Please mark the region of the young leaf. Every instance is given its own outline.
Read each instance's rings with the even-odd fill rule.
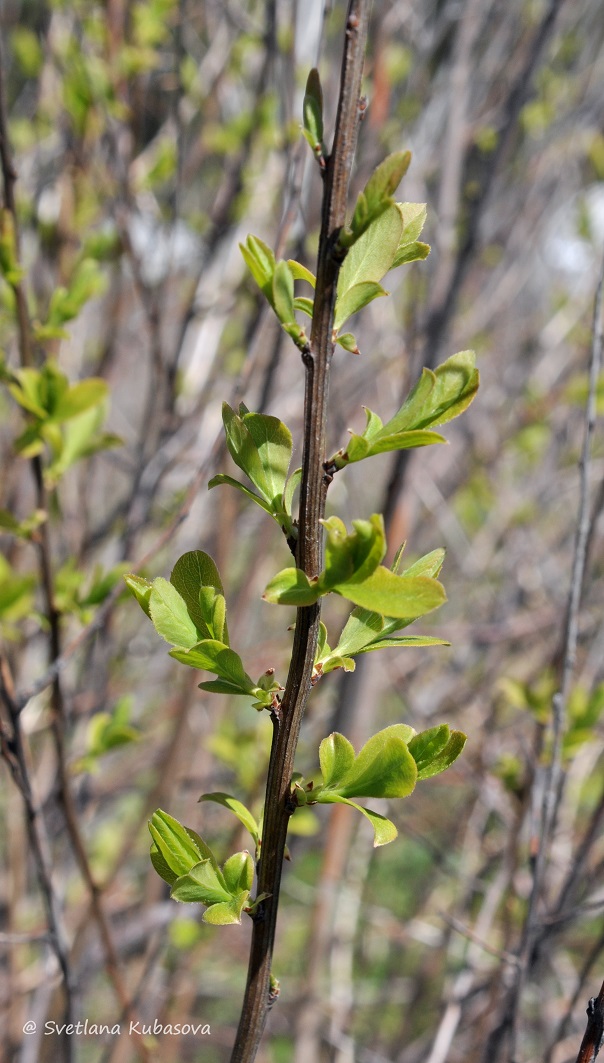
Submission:
[[[302,280],[307,281],[314,289],[316,286],[316,277],[309,269],[293,259],[288,259],[287,263],[294,278],[294,280]]]
[[[200,599],[200,591],[204,588],[210,588],[220,595],[223,594],[222,582],[216,566],[212,558],[203,551],[195,550],[186,553],[179,558],[171,573],[170,582],[184,601],[189,615],[198,633],[197,642],[204,638],[214,638],[215,634],[208,625],[208,613]],[[183,642],[176,645],[185,645]]]
[[[368,819],[374,829],[374,847],[378,847],[392,842],[398,835],[397,827],[388,819],[338,794],[321,791],[317,796],[317,803],[338,803],[348,805],[354,808]]]
[[[268,491],[268,500],[274,504],[280,499],[285,488],[293,447],[292,436],[287,426],[276,417],[249,412],[244,415],[243,421],[255,444],[264,473]]]
[[[174,586],[162,577],[158,577],[153,582],[149,598],[149,614],[157,632],[163,638],[171,645],[190,649],[199,642],[200,637],[195,624],[188,612],[186,603]]]
[[[415,430],[442,425],[456,417],[468,407],[475,396],[479,382],[479,374],[475,367],[475,356],[473,351],[464,351],[453,355],[434,371],[424,369],[420,378],[406,401],[398,412],[383,428],[383,435],[389,435],[407,430]]]
[[[154,814],[148,826],[156,847],[172,873],[178,877],[186,873],[201,859],[213,859],[213,855],[198,836],[194,835],[175,819],[168,814],[159,809]]]
[[[276,264],[274,253],[262,240],[249,234],[245,245],[239,244],[241,253],[255,281],[272,305],[272,279]]]
[[[198,862],[176,880],[171,891],[171,897],[176,900],[191,903],[201,903],[205,905],[210,905],[231,900],[231,893],[227,888],[222,874],[213,867],[209,859],[205,859]]]
[[[153,585],[152,583],[142,577],[132,573],[128,573],[123,578],[128,588],[148,617],[151,619],[150,608],[150,597]]]
[[[412,737],[408,744],[410,752],[416,763],[418,771],[418,778],[422,777],[421,773],[430,763],[434,758],[444,750],[450,738],[450,730],[447,724],[442,724],[419,733]]]
[[[319,749],[319,756],[324,788],[336,789],[353,768],[355,757],[354,746],[342,735],[336,732],[330,735],[321,742]]]
[[[254,874],[254,862],[252,857],[249,852],[243,851],[232,855],[223,865],[223,875],[228,890],[232,896],[236,896],[243,891],[249,891],[252,886]]]
[[[362,309],[377,297],[385,296],[389,294],[378,282],[364,281],[351,287],[338,298],[334,320],[334,331],[337,332],[350,317]]]
[[[176,648],[170,651],[170,656],[191,667],[212,672],[229,684],[229,692],[237,692],[241,694],[256,694],[256,686],[245,671],[241,660],[237,653],[224,644],[214,640],[204,640],[194,645],[190,650]]]
[[[316,156],[320,159],[324,156],[323,141],[323,95],[318,69],[312,68],[308,76],[303,103],[303,119],[304,123],[303,132],[306,139]]]
[[[294,293],[294,279],[286,261],[282,260],[276,264],[272,281],[273,305],[275,312],[281,323],[285,325],[295,322]]]
[[[243,825],[249,832],[253,839],[256,846],[259,844],[259,826],[255,819],[246,807],[239,801],[230,795],[222,792],[214,792],[201,795],[198,802],[210,801],[220,804],[230,809],[237,817]]]
[[[311,581],[301,570],[294,568],[289,568],[281,571],[271,579],[265,589],[263,596],[264,600],[274,604],[301,606],[311,605],[315,603],[322,593],[318,580]]]
[[[350,225],[340,233],[339,242],[341,246],[350,248],[360,237],[377,217],[394,204],[393,195],[410,164],[411,155],[409,151],[394,153],[384,159],[371,176],[364,189],[358,198]]]
[[[332,784],[328,789],[348,798],[357,797],[400,798],[408,796],[415,787],[417,776],[417,766],[401,734],[401,729],[405,725],[395,725],[378,733],[368,740],[347,772],[336,785]],[[410,733],[412,728],[407,728],[402,734]]]
[[[361,583],[352,583],[340,584],[334,588],[336,592],[359,606],[387,617],[406,619],[416,619],[437,608],[446,601],[446,595],[443,587],[438,581],[424,577],[412,577],[398,576],[380,565],[376,570]]]
[[[228,925],[241,923],[241,915],[249,900],[249,891],[243,891],[228,902],[221,902],[208,907],[202,917],[203,921],[212,925]]]
[[[208,490],[216,486],[226,484],[235,488],[240,491],[270,515],[273,516],[272,506],[244,485],[229,475],[220,473],[211,478],[208,484]]]
[[[445,748],[429,762],[430,763],[418,770],[418,779],[424,779],[435,776],[445,770],[459,757],[466,743],[467,737],[464,733],[457,731],[453,731]]]
[[[436,646],[440,645],[449,646],[450,642],[436,637],[426,636],[399,636],[395,637],[390,637],[380,638],[358,650],[357,653],[366,653],[385,648],[418,647]]]
[[[325,571],[321,576],[319,582],[323,591],[347,582],[361,583],[377,568],[386,551],[386,544],[383,518],[377,514],[373,514],[369,521],[357,520],[352,522],[354,531],[348,534],[344,523],[335,516],[323,521],[327,534],[325,554]]]

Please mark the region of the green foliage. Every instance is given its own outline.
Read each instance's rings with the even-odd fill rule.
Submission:
[[[270,580],[262,597],[270,603],[306,608],[333,591],[355,605],[333,650],[324,623],[320,623],[312,682],[338,668],[351,672],[357,655],[385,648],[446,644],[438,638],[396,634],[447,600],[438,578],[445,552],[436,549],[403,570],[401,547],[390,570],[381,564],[387,551],[383,517],[374,513],[368,520],[353,520],[351,533],[337,515],[321,521],[325,531],[324,569],[314,578],[295,567],[283,569]],[[223,586],[213,560],[199,550],[179,558],[169,580],[127,575],[126,584],[176,660],[217,677],[199,685],[208,692],[251,696],[257,709],[267,708],[279,719],[281,690],[271,668],[254,684],[229,642]],[[462,752],[466,737],[443,724],[418,734],[408,724],[394,724],[373,735],[358,753],[344,736],[334,733],[321,743],[319,753],[322,781],[318,786],[295,773],[291,780],[293,806],[307,811],[310,804],[350,803],[372,823],[376,847],[392,841],[398,833],[392,821],[356,803],[358,798],[392,799],[410,796],[418,782],[446,770]],[[348,318],[386,292],[380,282],[390,269],[425,258],[430,248],[418,240],[426,218],[425,204],[395,203],[394,194],[411,161],[409,152],[396,152],[376,168],[358,199],[349,225],[341,230],[338,240],[343,259],[338,282],[332,339],[350,351],[359,352],[353,334],[339,332]],[[479,384],[474,355],[468,351],[456,354],[434,371],[426,369],[399,411],[385,424],[368,409],[366,430],[324,464],[328,476],[347,465],[381,453],[446,441],[431,429],[454,418],[470,405]],[[254,863],[248,853],[235,853],[220,869],[210,849],[197,835],[162,812],[156,812],[150,826],[154,842],[150,855],[157,871],[170,885],[174,899],[205,904],[206,922],[239,922],[243,909],[249,912]],[[278,523],[295,553],[298,526],[291,507],[302,470],[289,473],[293,449],[292,433],[278,417],[250,412],[242,403],[236,411],[224,402],[223,421],[227,450],[251,486],[223,472],[213,477],[208,486],[231,485]],[[285,331],[306,356],[311,348],[295,313],[314,314],[313,298],[295,293],[296,281],[316,287],[315,275],[296,260],[279,260],[264,242],[251,234],[240,248],[249,271]],[[318,72],[313,69],[306,84],[303,133],[321,167],[325,166],[322,93]],[[257,857],[261,852],[262,824],[242,802],[225,792],[204,793],[199,800],[227,807],[251,835]],[[236,768],[247,755],[231,731],[214,750]]]
[[[337,469],[380,453],[447,442],[442,436],[429,430],[446,423],[456,417],[468,407],[475,397],[479,382],[479,374],[475,367],[475,357],[473,351],[465,351],[452,356],[434,371],[424,368],[421,377],[400,409],[385,425],[374,411],[366,409],[367,425],[362,435],[351,433],[351,439],[347,447],[335,453],[327,464]]]
[[[323,141],[324,130],[323,125],[323,94],[318,69],[312,68],[308,76],[303,104],[303,134],[321,166],[325,165],[326,150]]]
[[[100,767],[99,762],[102,757],[113,750],[133,743],[139,740],[141,736],[140,732],[130,724],[130,717],[132,704],[130,698],[124,697],[118,701],[111,713],[103,712],[95,714],[91,720],[88,728],[86,754],[75,766],[76,770],[92,773],[97,773]]]
[[[234,462],[248,477],[257,491],[252,491],[240,482],[225,474],[219,474],[210,480],[209,488],[222,484],[229,484],[243,493],[269,514],[280,526],[288,538],[296,535],[291,513],[292,494],[299,479],[298,471],[288,480],[288,473],[292,452],[292,437],[290,431],[278,418],[249,412],[242,403],[237,413],[225,402],[223,408],[223,418],[227,447]]]
[[[0,378],[26,417],[27,426],[15,442],[15,449],[24,458],[34,457],[48,451],[49,457],[44,473],[47,486],[53,487],[70,467],[80,460],[102,450],[121,445],[119,437],[101,431],[106,416],[108,389],[105,380],[92,377],[72,385],[50,358],[39,370],[28,367],[12,371],[0,364]]]
[[[254,874],[253,860],[248,852],[239,852],[230,857],[221,870],[213,853],[200,836],[161,810],[156,810],[149,824],[149,828],[153,841],[151,848],[151,860],[157,872],[171,887],[171,896],[176,900],[191,903],[200,903],[206,907],[203,917],[205,922],[217,925],[240,923],[242,912],[248,905]]]
[[[398,574],[379,565],[387,550],[382,516],[375,514],[367,521],[352,521],[354,530],[350,535],[341,520],[335,516],[323,521],[327,534],[324,571],[317,577],[309,578],[300,569],[290,568],[280,571],[267,585],[263,596],[268,602],[284,605],[306,606],[313,604],[322,596],[332,591],[367,609],[384,616],[408,620],[417,619],[444,603],[446,597],[443,587],[432,577],[425,575]]]
[[[382,846],[397,837],[397,829],[390,820],[356,803],[350,798],[403,798],[412,794],[418,780],[429,778],[445,770],[459,757],[467,737],[460,732],[451,732],[446,724],[418,734],[407,724],[394,724],[373,735],[356,755],[350,741],[337,732],[322,741],[318,751],[323,785],[295,783],[294,792],[297,801],[301,806],[310,803],[344,803],[352,806],[368,818],[374,828],[374,846]]]
[[[175,565],[169,581],[159,576],[152,583],[134,573],[124,576],[127,586],[153,624],[158,634],[173,647],[169,655],[195,669],[208,671],[216,675],[218,679],[200,684],[201,689],[222,693],[250,696],[258,709],[272,706],[279,683],[270,676],[261,676],[258,683],[254,683],[245,670],[238,654],[230,648],[226,617],[226,605],[219,576],[213,560],[202,551],[192,551],[182,556]]]

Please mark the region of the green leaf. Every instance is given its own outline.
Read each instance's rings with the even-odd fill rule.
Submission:
[[[352,656],[360,652],[377,638],[384,627],[384,618],[380,614],[364,609],[356,608],[350,615],[341,633],[340,638],[334,652]]]
[[[397,204],[392,203],[374,220],[352,246],[347,254],[339,274],[334,326],[337,331],[347,319],[374,298],[388,293],[378,284],[391,267],[403,233],[403,216]]]
[[[294,492],[301,482],[302,476],[302,467],[298,468],[288,477],[283,494],[283,507],[286,513],[291,516]]]
[[[210,905],[231,900],[230,892],[226,887],[222,874],[213,867],[209,859],[205,859],[198,862],[176,880],[171,891],[171,897],[178,901]]]
[[[323,521],[327,534],[325,553],[325,570],[318,581],[323,591],[344,583],[362,583],[377,568],[386,551],[386,544],[383,518],[377,514],[373,514],[369,521],[358,520],[352,521],[354,532],[348,535],[345,524],[335,516]]]
[[[294,294],[294,279],[287,263],[283,259],[276,264],[273,276],[272,282],[273,300],[273,305],[276,315],[283,324],[289,324],[295,321]]]
[[[389,270],[403,234],[403,216],[397,204],[393,204],[374,220],[365,232],[349,250],[342,265],[338,280],[338,299],[354,286],[367,281],[380,282]]]
[[[319,756],[324,788],[336,789],[353,768],[355,757],[354,746],[342,735],[336,732],[330,735],[321,742],[319,749]]]
[[[271,513],[280,507],[287,477],[293,446],[291,434],[287,428],[277,417],[247,412],[243,406],[238,415],[224,402],[223,407],[223,418],[228,449],[234,461],[246,474],[269,505]]]
[[[380,565],[363,583],[339,584],[334,590],[357,605],[387,617],[407,619],[415,619],[422,616],[443,604],[447,600],[443,586],[435,580],[424,577],[412,577],[398,576]]]
[[[349,352],[359,356],[360,352],[355,336],[351,333],[345,333],[340,335],[336,339],[336,343]]]
[[[244,891],[237,896],[233,898],[228,902],[224,902],[212,905],[207,909],[202,917],[203,921],[212,925],[223,925],[240,924],[241,920],[241,915],[249,900],[249,891]]]
[[[390,421],[383,425],[380,418],[371,411],[366,410],[368,422],[363,435],[352,434],[346,451],[341,450],[329,460],[338,468],[342,468],[347,464],[384,452],[445,442],[443,437],[426,429],[446,423],[463,412],[472,401],[478,388],[479,374],[475,367],[475,354],[469,350],[454,355],[434,371],[423,369],[422,375],[403,405]]]
[[[445,748],[426,765],[420,771],[418,768],[418,779],[424,779],[435,776],[448,768],[460,755],[465,745],[467,737],[464,733],[457,731],[453,731]]]
[[[436,578],[440,574],[445,557],[445,549],[439,548],[430,552],[419,559],[405,570],[402,574],[407,577],[414,576],[427,576]]]
[[[153,815],[149,825],[149,829],[156,847],[171,872],[178,877],[186,873],[201,859],[214,859],[213,854],[200,838],[162,810],[158,809]]]
[[[374,830],[374,848],[392,842],[397,837],[398,832],[394,824],[390,820],[371,810],[363,807],[352,801],[337,794],[321,792],[317,797],[317,803],[337,803],[349,805],[365,816],[371,824]]]
[[[273,516],[271,505],[258,495],[241,483],[235,479],[226,474],[217,474],[208,482],[208,490],[216,486],[224,484],[230,485],[245,494],[251,500],[261,507],[264,511]]]
[[[292,436],[287,426],[276,417],[254,413],[246,413],[242,419],[257,449],[268,490],[267,499],[274,504],[279,501],[284,491],[293,448]]]
[[[475,356],[473,351],[463,351],[452,356],[433,372],[424,368],[420,378],[400,410],[383,428],[383,435],[391,435],[401,431],[422,429],[447,423],[466,409],[472,401],[478,388],[479,374],[475,367]]]
[[[216,638],[215,631],[208,625],[208,620],[212,615],[215,594],[222,596],[223,588],[220,576],[214,561],[206,552],[195,550],[186,553],[179,558],[171,573],[170,582],[185,603],[189,616],[197,631],[196,643],[205,638]],[[209,588],[214,592],[208,606],[204,607],[206,600],[200,601],[200,592],[205,588]],[[188,645],[183,642],[176,645]]]
[[[78,415],[91,408],[105,402],[108,396],[108,384],[100,378],[89,378],[69,387],[60,397],[56,403],[51,416],[53,421],[60,423]]]
[[[389,294],[379,283],[364,281],[349,288],[337,301],[334,322],[334,330],[338,331],[351,316],[362,309],[377,297],[385,296]]]
[[[314,310],[314,301],[307,297],[298,296],[294,300],[294,308],[306,314],[310,318],[312,318]]]
[[[244,424],[242,419],[227,403],[223,403],[222,413],[228,450],[234,462],[249,478],[267,502],[272,503],[272,496],[271,496],[258,450],[248,429]]]
[[[214,792],[212,793],[204,794],[199,798],[199,802],[210,801],[224,806],[231,810],[248,831],[257,846],[259,842],[259,826],[252,814],[242,803],[230,795],[222,792]]]
[[[149,600],[149,614],[156,630],[160,636],[171,645],[186,648],[191,648],[199,642],[199,634],[195,625],[188,612],[186,603],[174,586],[162,577],[158,577],[153,582]]]
[[[424,261],[428,256],[431,249],[430,245],[419,241],[415,241],[398,249],[391,268],[396,268],[401,265],[410,264],[416,261]]]
[[[442,724],[419,733],[412,737],[408,744],[410,752],[416,763],[418,771],[418,778],[422,777],[422,772],[438,754],[442,752],[447,745],[450,737],[450,730],[447,724]]]
[[[319,156],[323,154],[323,96],[319,73],[316,68],[312,68],[308,76],[303,103],[304,135],[315,154]]]
[[[340,234],[339,242],[342,247],[351,247],[377,217],[394,204],[393,195],[410,164],[411,156],[409,151],[393,153],[385,158],[370,177],[363,191],[358,198],[350,225]]]
[[[242,255],[255,281],[272,305],[272,279],[276,264],[274,253],[263,241],[252,235],[248,235],[245,245],[239,244]]]
[[[394,637],[379,638],[373,642],[356,651],[358,653],[364,653],[386,648],[415,647],[421,647],[442,645],[449,646],[450,642],[435,637],[425,636],[400,636]]]
[[[378,454],[400,450],[416,448],[436,444],[443,444],[447,441],[439,434],[427,431],[408,431],[388,434],[384,432],[369,441],[366,437],[351,433],[351,438],[344,453],[340,452],[334,456],[333,460],[338,468],[343,468],[346,464],[350,464]],[[368,414],[372,412],[368,410]]]
[[[281,571],[270,580],[264,591],[263,599],[271,603],[285,605],[292,605],[297,607],[315,604],[322,592],[317,579],[311,581],[302,571],[296,568],[289,568]]]
[[[132,573],[128,573],[123,578],[128,588],[148,617],[151,619],[150,606],[150,597],[153,585],[152,583],[142,577]]]
[[[229,692],[237,692],[243,694],[255,694],[256,686],[244,670],[242,662],[238,654],[229,647],[215,640],[202,640],[188,650],[180,648],[176,648],[170,651],[170,655],[175,659],[196,669],[209,671],[214,673],[229,684]],[[217,690],[215,686],[210,689]]]
[[[408,749],[404,735],[412,736],[413,730],[405,725],[393,725],[372,736],[363,747],[350,768],[337,784],[332,784],[328,787],[332,791],[336,790],[340,796],[351,798],[356,797],[400,798],[408,796],[415,787],[417,776],[417,769],[415,761]]]
[[[309,283],[314,289],[316,286],[316,277],[309,269],[293,259],[288,259],[287,263],[294,278],[294,280],[303,280]]]
[[[401,202],[396,205],[401,214],[403,221],[403,229],[397,251],[406,246],[417,241],[423,229],[427,215],[426,203],[419,203]]]
[[[254,862],[250,853],[246,851],[242,851],[235,854],[228,858],[223,866],[223,874],[226,885],[229,892],[232,896],[237,896],[240,892],[245,891],[249,892],[252,886],[254,874]]]

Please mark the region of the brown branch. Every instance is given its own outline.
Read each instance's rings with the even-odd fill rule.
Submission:
[[[303,472],[300,499],[300,524],[297,563],[309,576],[319,573],[322,559],[321,520],[324,513],[326,487],[323,468],[330,365],[333,351],[332,329],[340,259],[333,253],[338,235],[345,220],[348,184],[356,140],[359,117],[358,107],[369,11],[369,0],[351,0],[348,11],[339,103],[332,152],[326,168],[314,311],[309,352],[304,358],[306,374]],[[255,914],[245,996],[231,1063],[253,1063],[270,1007],[274,1000],[275,987],[270,978],[284,850],[291,807],[290,784],[301,721],[309,694],[312,669],[319,630],[320,604],[298,609],[289,674],[279,713],[273,714],[273,736],[266,791],[264,829],[258,873],[258,893],[268,895]]]
[[[593,1063],[598,1055],[604,1039],[604,982],[597,998],[591,998],[588,1004],[587,1011],[588,1019],[585,1033],[579,1051],[576,1063]]]

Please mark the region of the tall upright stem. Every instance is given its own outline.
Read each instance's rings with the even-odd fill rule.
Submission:
[[[360,89],[368,22],[369,0],[349,0],[337,117],[332,151],[325,170],[323,204],[310,349],[304,360],[306,372],[303,471],[300,496],[298,566],[309,576],[319,573],[322,562],[322,541],[320,521],[324,514],[327,483],[324,474],[326,420],[333,341],[332,337],[337,281],[342,258],[335,251],[338,234],[345,221],[348,185],[358,130]],[[269,1010],[276,993],[270,977],[277,917],[281,876],[288,824],[292,810],[290,786],[301,721],[309,694],[320,619],[320,604],[297,609],[292,656],[283,699],[278,713],[273,713],[273,737],[267,781],[263,836],[258,872],[258,893],[267,897],[255,913],[245,996],[231,1063],[253,1063]]]

